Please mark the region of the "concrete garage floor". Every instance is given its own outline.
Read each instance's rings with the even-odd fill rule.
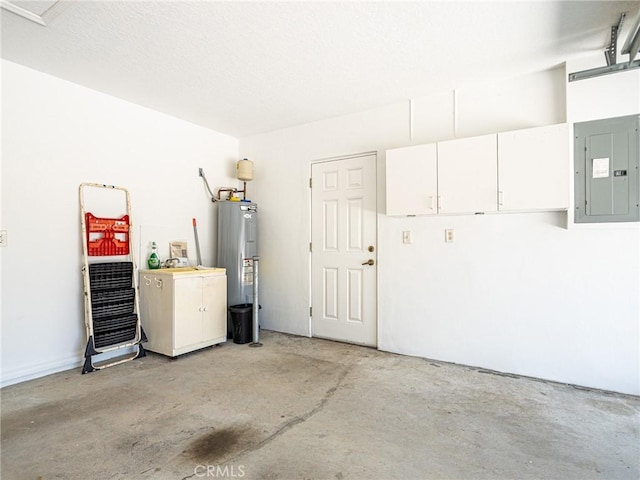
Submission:
[[[126,364],[85,375],[78,369],[8,387],[1,390],[2,412],[2,479],[181,479],[194,478],[293,479],[636,479],[640,477],[640,399],[524,378],[501,376],[477,369],[385,353],[372,349],[263,331],[261,349],[230,343],[173,360],[154,354]]]

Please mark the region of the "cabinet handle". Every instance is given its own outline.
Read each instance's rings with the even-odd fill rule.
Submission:
[[[149,286],[150,284],[151,286],[151,279],[149,277],[145,276],[143,276],[145,283],[145,285]]]
[[[437,204],[438,212],[440,212],[443,208],[442,196],[440,195],[438,195],[437,198]]]
[[[503,206],[504,202],[503,201],[503,191],[499,191],[498,194],[498,202],[499,206]]]
[[[163,284],[163,281],[161,279],[155,278],[156,286],[158,288],[162,288]]]
[[[435,200],[435,196],[430,196],[430,210],[434,210],[436,209]]]
[[[205,307],[207,306],[203,307],[203,311],[206,312],[207,311],[207,307]]]
[[[203,308],[201,307],[199,307],[199,312],[202,312],[203,310]]]

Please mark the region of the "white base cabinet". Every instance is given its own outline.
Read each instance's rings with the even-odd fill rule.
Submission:
[[[226,270],[221,268],[206,270],[182,270],[178,269],[140,270],[140,278],[139,282],[141,322],[148,339],[145,349],[173,357],[226,341],[227,325],[227,309],[226,298],[227,283]]]

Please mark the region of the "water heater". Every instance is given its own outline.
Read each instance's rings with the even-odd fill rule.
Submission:
[[[258,255],[257,223],[258,219],[257,204],[245,201],[224,201],[215,203],[218,207],[218,230],[217,253],[217,265],[226,268],[227,278],[227,301],[228,306],[253,303],[253,257]]]

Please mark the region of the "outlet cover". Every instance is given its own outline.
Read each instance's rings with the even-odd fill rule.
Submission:
[[[411,231],[403,231],[402,234],[403,244],[411,244],[412,242]]]
[[[448,243],[453,243],[455,239],[455,236],[454,229],[445,229],[445,242]]]

